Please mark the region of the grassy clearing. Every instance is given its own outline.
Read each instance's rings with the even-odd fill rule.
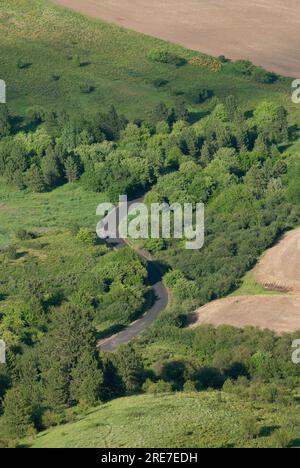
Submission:
[[[3,179],[0,179],[0,246],[3,246],[14,240],[15,233],[21,228],[35,230],[39,230],[65,228],[76,222],[80,227],[88,227],[94,230],[97,223],[96,211],[97,205],[105,200],[105,195],[87,192],[81,188],[79,184],[68,184],[47,193],[39,194],[29,193],[15,189],[5,183]]]
[[[4,253],[0,254],[1,275],[0,273],[2,288],[5,284],[5,293],[9,293],[8,297],[9,303],[15,303],[23,292],[22,287],[28,278],[29,271],[32,281],[34,276],[49,285],[57,284],[57,288],[66,296],[72,293],[75,289],[76,278],[81,276],[90,269],[94,268],[99,260],[100,253],[103,249],[103,246],[88,246],[80,242],[72,236],[70,232],[63,230],[52,230],[54,231],[40,233],[36,239],[22,241],[15,239],[15,244],[18,254],[16,260],[8,259]],[[1,308],[5,308],[7,301],[1,301]],[[56,254],[60,252],[59,256]]]
[[[187,98],[192,91],[205,88],[214,90],[215,95],[221,99],[230,94],[235,94],[248,109],[272,94],[272,99],[279,101],[299,113],[297,106],[291,104],[290,79],[282,79],[272,85],[259,84],[246,78],[238,76],[230,64],[225,66],[219,71],[212,71],[209,67],[190,64],[178,67],[169,64],[155,63],[149,60],[147,55],[150,49],[161,45],[188,60],[202,55],[177,46],[103,22],[91,19],[50,4],[45,0],[32,0],[28,3],[21,0],[0,0],[0,58],[1,78],[7,82],[9,105],[13,112],[22,115],[27,107],[41,105],[47,108],[63,108],[75,113],[82,110],[86,113],[103,110],[113,103],[130,118],[142,117],[160,101],[172,103],[176,94],[184,93]],[[206,110],[204,106],[191,104],[196,117]],[[87,94],[80,92],[80,86],[91,86],[93,91]],[[158,88],[155,84],[155,80],[163,80],[164,85]]]
[[[139,396],[119,399],[90,411],[85,417],[79,417],[75,422],[49,430],[40,434],[34,440],[27,440],[23,443],[28,447],[39,448],[52,447],[67,448],[84,447],[88,448],[105,447],[117,448],[134,447],[165,447],[174,448],[217,447],[262,447],[275,446],[271,435],[276,429],[282,427],[291,409],[278,405],[264,404],[256,402],[245,402],[223,394],[221,399],[217,392],[198,393],[152,396]],[[251,415],[256,418],[259,425],[260,433],[258,439],[247,439],[244,434],[241,414],[244,418]],[[300,433],[298,426],[292,435],[292,444],[297,445],[297,437]]]
[[[258,283],[255,280],[253,271],[249,271],[244,277],[241,286],[233,293],[229,296],[246,296],[251,295],[249,296],[256,295],[282,295],[282,292],[268,290],[266,289]]]

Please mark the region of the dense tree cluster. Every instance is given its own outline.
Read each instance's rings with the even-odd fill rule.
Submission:
[[[96,336],[89,313],[77,307],[68,304],[52,312],[48,332],[35,348],[25,348],[22,354],[13,355],[10,350],[8,363],[5,370],[1,365],[1,392],[6,391],[3,405],[4,415],[1,419],[0,440],[3,444],[11,442],[43,428],[53,426],[68,420],[68,409],[72,408],[77,404],[92,406],[111,398],[138,391],[141,387],[144,370],[142,361],[135,349],[129,346],[125,347],[112,357],[102,358],[96,348]]]
[[[203,326],[191,331],[184,328],[178,323],[178,307],[176,307],[158,320],[143,342],[144,347],[155,341],[168,343],[170,352],[168,356],[152,356],[154,375],[152,382],[161,379],[171,384],[173,389],[179,390],[192,383],[194,388],[200,390],[212,388],[219,389],[223,387],[226,392],[235,393],[242,397],[265,401],[285,401],[290,404],[293,402],[293,391],[299,387],[300,377],[300,368],[292,363],[291,356],[291,344],[295,336],[287,335],[280,337],[269,331],[261,331],[250,327],[242,330],[227,326],[215,328],[211,326]],[[182,355],[182,359],[177,358]]]
[[[206,232],[204,249],[192,252],[183,249],[179,242],[168,242],[168,249],[162,248],[161,259],[181,273],[177,278],[173,277],[173,290],[179,302],[185,301],[187,308],[224,296],[237,287],[241,278],[255,263],[259,255],[270,246],[280,234],[296,225],[300,216],[300,209],[295,201],[298,200],[297,167],[299,166],[297,156],[285,158],[279,150],[281,144],[290,140],[286,109],[266,101],[258,105],[251,117],[247,118],[242,114],[234,97],[227,97],[225,104],[218,104],[211,114],[193,128],[182,122],[175,123],[169,137],[179,135],[179,144],[172,148],[171,155],[178,155],[178,169],[160,177],[145,199],[149,202],[192,203],[202,202],[206,205],[205,228]]]

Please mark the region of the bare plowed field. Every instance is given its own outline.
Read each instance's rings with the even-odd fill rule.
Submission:
[[[51,0],[55,3],[75,10],[81,13],[115,23],[128,28],[182,45],[186,47],[216,56],[223,54],[232,59],[249,59],[256,64],[283,75],[300,77],[300,62],[299,58],[300,46],[300,21],[299,0],[188,0],[182,1],[174,0]]]
[[[287,332],[292,332],[300,330],[300,228],[287,234],[272,248],[264,255],[255,270],[254,275],[257,281],[267,288],[280,290],[289,292],[289,294],[263,296],[236,296],[212,302],[197,310],[191,317],[191,326],[198,326],[202,324],[211,324],[216,326],[227,325],[242,327],[251,326],[270,329],[280,334]]]

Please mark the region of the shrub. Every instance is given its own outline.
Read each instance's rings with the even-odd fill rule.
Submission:
[[[271,84],[277,81],[278,79],[278,75],[274,74],[276,73],[269,72],[260,67],[255,67],[253,70],[252,75],[255,80],[260,83],[267,84]]]
[[[159,380],[156,384],[149,379],[147,379],[143,385],[143,391],[147,393],[154,394],[169,393],[173,391],[172,384],[163,380]]]
[[[62,420],[62,415],[58,414],[55,412],[50,410],[46,410],[42,417],[42,425],[44,429],[46,429],[60,425],[63,421]]]
[[[11,245],[12,246],[7,247],[6,251],[6,255],[9,260],[16,260],[18,257],[17,250],[15,246]]]
[[[97,238],[96,233],[87,228],[81,228],[78,232],[77,237],[76,235],[77,240],[88,245],[95,245],[97,241]]]
[[[29,123],[39,124],[43,122],[45,117],[45,110],[43,107],[39,106],[33,106],[31,107],[26,109],[26,118]]]
[[[276,385],[262,385],[261,388],[260,394],[260,398],[264,401],[271,403],[273,403],[277,401],[278,397],[278,386]]]
[[[164,276],[164,282],[167,287],[171,289],[175,287],[178,281],[184,279],[184,277],[183,273],[179,270],[173,270],[169,272]]]
[[[92,93],[95,89],[95,87],[91,85],[87,84],[82,84],[80,87],[80,91],[84,94],[88,94]]]
[[[229,59],[225,56],[223,55],[220,55],[218,58],[219,61],[224,64],[227,63],[231,62],[230,61],[230,59]]]
[[[106,255],[110,250],[109,248],[106,244],[102,244],[97,247],[97,250],[95,254],[98,258],[99,257]]]
[[[222,388],[223,392],[230,394],[235,394],[236,392],[236,387],[234,383],[231,379],[227,379],[224,384]]]
[[[145,393],[154,393],[153,390],[153,386],[154,388],[155,384],[152,380],[148,379],[147,379],[142,386],[142,391]]]
[[[163,380],[159,380],[155,385],[154,389],[154,393],[156,394],[165,393],[169,393],[173,391],[172,384]]]
[[[248,415],[250,416],[245,416],[241,421],[241,427],[243,435],[246,439],[252,439],[257,438],[260,432],[260,428],[256,418],[254,416]]]
[[[75,54],[71,59],[74,64],[74,65],[79,67],[81,63],[80,56],[77,54]]]
[[[276,82],[279,76],[274,73],[264,70],[262,67],[257,67],[253,65],[250,61],[244,60],[239,60],[235,62],[234,61],[233,66],[234,70],[239,74],[246,76],[252,77],[257,82],[265,84],[270,84]]]
[[[221,71],[223,66],[222,62],[218,59],[213,57],[207,56],[203,56],[199,55],[194,57],[190,59],[188,63],[191,65],[201,67],[208,68],[210,71],[217,72]]]
[[[272,447],[279,448],[287,448],[290,446],[291,440],[291,435],[289,431],[285,429],[281,428],[274,432],[272,438]]]
[[[153,81],[153,85],[157,88],[160,88],[165,86],[169,83],[168,80],[164,79],[156,79]]]
[[[161,121],[157,123],[156,128],[156,134],[161,135],[166,135],[170,133],[170,128],[168,122],[164,121]]]
[[[236,72],[243,75],[249,76],[252,74],[254,67],[254,66],[250,61],[246,60],[238,60],[233,63],[233,67]]]
[[[206,88],[200,90],[196,88],[195,89],[191,89],[186,95],[187,99],[192,102],[196,104],[202,104],[213,97],[214,95],[214,91]]]
[[[148,58],[153,61],[156,62],[175,65],[177,66],[181,65],[185,63],[185,60],[177,55],[165,49],[161,48],[152,48],[148,53]]]
[[[195,392],[196,390],[196,386],[195,382],[194,382],[190,380],[186,381],[183,388],[184,392]]]
[[[145,241],[144,245],[146,249],[152,253],[158,253],[166,249],[166,241],[163,239],[149,239]]]
[[[214,92],[212,90],[208,89],[204,89],[200,91],[198,95],[198,103],[203,103],[210,99],[214,96]]]
[[[27,231],[27,230],[20,228],[16,233],[16,238],[19,240],[23,241],[33,239],[35,238],[35,235],[32,233]]]
[[[72,223],[74,224],[70,225],[70,232],[73,237],[76,237],[78,234],[80,230],[80,226],[76,223]]]

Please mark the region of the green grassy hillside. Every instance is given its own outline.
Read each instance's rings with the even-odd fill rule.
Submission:
[[[36,448],[52,447],[67,448],[82,447],[86,448],[105,447],[163,447],[174,448],[217,447],[266,447],[276,445],[276,440],[280,438],[280,433],[275,433],[281,428],[285,428],[285,419],[291,411],[283,406],[241,401],[230,396],[222,394],[222,399],[216,391],[200,393],[151,396],[138,396],[119,399],[89,411],[85,417],[78,417],[74,422],[43,432],[33,439],[24,441],[24,445]],[[248,438],[246,427],[250,417],[256,418],[259,434],[258,438]],[[291,445],[297,445],[297,438],[300,434],[300,429],[298,425],[290,435]]]
[[[76,112],[81,109],[87,112],[101,111],[113,103],[130,118],[141,117],[162,100],[170,103],[174,101],[174,96],[183,94],[188,99],[195,90],[206,88],[213,89],[216,96],[222,98],[230,94],[234,94],[247,104],[247,109],[272,93],[274,98],[290,106],[290,80],[282,79],[272,85],[259,83],[236,73],[232,64],[224,64],[219,71],[208,60],[208,65],[190,64],[177,67],[171,64],[155,63],[148,58],[149,51],[154,47],[163,46],[187,60],[202,55],[177,46],[102,22],[93,20],[54,6],[43,0],[0,0],[0,62],[1,78],[7,82],[9,107],[16,113],[23,114],[28,107],[38,105],[56,109],[63,108]],[[190,102],[196,113],[205,110],[200,106],[195,106]],[[82,87],[91,87],[92,92],[88,93],[81,92]]]

